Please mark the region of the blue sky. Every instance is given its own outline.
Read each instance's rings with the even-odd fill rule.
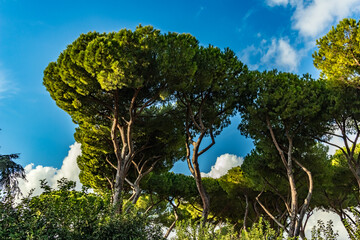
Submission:
[[[318,78],[318,71],[313,67],[311,55],[315,49],[315,40],[326,33],[331,27],[344,17],[359,17],[360,0],[264,0],[232,1],[228,0],[154,1],[22,1],[0,0],[0,129],[0,154],[21,153],[20,163],[24,166],[29,164],[47,166],[60,169],[71,145],[75,143],[73,136],[75,126],[68,115],[56,106],[42,84],[43,71],[50,61],[55,61],[61,52],[82,33],[93,31],[104,32],[117,31],[123,28],[134,29],[138,24],[151,25],[163,32],[191,33],[204,45],[212,44],[221,48],[228,47],[235,51],[238,57],[252,69],[262,70],[275,68],[300,74],[309,73]],[[251,140],[243,138],[236,129],[239,118],[235,116],[234,123],[219,136],[216,144],[200,161],[202,171],[208,172],[219,156],[228,153],[243,157],[252,149]],[[188,172],[185,164],[177,164],[175,170],[179,172]]]
[[[49,62],[55,61],[61,52],[82,33],[93,31],[104,32],[117,31],[123,28],[134,29],[138,24],[151,25],[163,32],[191,33],[204,45],[212,44],[221,48],[230,47],[240,59],[252,69],[262,70],[275,68],[300,74],[309,73],[318,78],[319,72],[313,67],[311,55],[315,49],[315,40],[327,33],[332,26],[345,17],[359,18],[360,8],[360,0],[229,0],[135,1],[66,1],[42,1],[0,0],[0,129],[0,154],[21,153],[19,163],[23,165],[27,172],[28,182],[21,182],[21,189],[26,192],[32,188],[38,186],[39,179],[46,178],[51,186],[55,186],[58,178],[65,177],[78,182],[78,170],[75,159],[80,153],[80,145],[75,143],[73,136],[75,126],[68,115],[56,106],[42,84],[43,72]],[[224,174],[229,167],[239,164],[241,160],[252,148],[251,140],[240,135],[237,129],[240,117],[235,117],[232,124],[217,137],[215,146],[200,158],[201,170],[214,177]],[[332,218],[335,226],[342,226],[338,218],[318,213],[309,220],[309,225],[315,224],[317,219]],[[185,163],[177,163],[173,169],[177,172],[189,173]],[[344,230],[340,228],[340,236],[345,236]]]

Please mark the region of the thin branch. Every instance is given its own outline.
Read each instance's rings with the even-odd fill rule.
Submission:
[[[321,142],[324,143],[325,143],[332,146],[337,148],[341,150],[345,156],[349,156],[348,155],[344,149],[340,146],[330,142],[323,140],[319,138],[315,138],[316,140]]]
[[[111,166],[112,167],[117,170],[117,167],[112,163],[108,160],[108,156],[105,157],[106,160]]]
[[[267,209],[260,201],[259,198],[263,192],[264,191],[260,192],[258,196],[257,195],[256,200],[258,203],[268,215],[272,220],[273,218],[273,221],[279,225],[282,229],[288,233],[289,233],[285,226],[278,221]]]
[[[204,153],[208,150],[215,144],[215,140],[213,135],[213,131],[211,130],[210,129],[210,134],[212,142],[205,148],[198,153],[198,156],[202,155]]]
[[[266,178],[263,178],[265,181],[275,192],[283,201],[285,205],[288,212],[290,213],[290,208],[287,202],[284,197],[285,196],[282,196],[276,187],[275,187],[271,184],[270,183]]]
[[[266,116],[266,120],[267,126],[270,132],[271,137],[273,142],[281,157],[281,159],[286,169],[288,170],[287,162],[285,158],[283,150],[281,149],[276,139],[275,135],[271,126],[271,124],[268,116]]]

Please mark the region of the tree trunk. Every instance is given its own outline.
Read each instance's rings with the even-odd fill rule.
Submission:
[[[174,227],[175,227],[176,223],[177,222],[179,217],[178,218],[177,209],[178,208],[180,204],[180,200],[179,202],[176,206],[174,203],[173,205],[172,200],[168,200],[173,207],[174,211],[175,220],[174,221],[169,228],[164,236],[165,240],[167,238]]]
[[[113,204],[113,205],[115,208],[117,213],[121,213],[122,211],[123,196],[122,195],[123,186],[124,186],[125,175],[121,168],[118,165],[114,187]]]
[[[246,204],[244,217],[243,222],[243,228],[245,232],[246,230],[246,222],[248,214],[249,205],[248,200],[248,195],[246,194],[244,195],[245,197]]]
[[[135,194],[132,200],[132,204],[134,204],[134,206],[137,202],[141,194],[141,191],[140,186],[136,186],[134,190],[135,192]]]
[[[202,214],[203,222],[205,223],[207,220],[210,209],[210,198],[209,198],[207,193],[203,185],[201,178],[201,176],[196,176],[195,178],[198,191],[200,195],[202,202],[203,206],[203,210]]]
[[[295,235],[295,230],[297,219],[297,207],[298,203],[297,192],[296,188],[295,181],[292,171],[292,167],[291,169],[288,169],[287,173],[290,186],[291,196],[291,206],[289,215],[290,215],[289,234],[290,237],[294,237]]]

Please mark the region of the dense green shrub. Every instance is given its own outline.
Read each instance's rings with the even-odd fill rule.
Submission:
[[[75,186],[74,182],[63,179],[58,182],[59,190],[55,191],[51,189],[45,182],[42,182],[43,194],[32,198],[28,197],[24,198],[18,205],[14,206],[14,199],[10,197],[5,199],[0,204],[0,239],[62,239],[66,240],[77,239],[81,240],[84,239],[92,240],[99,239],[103,240],[110,239],[138,240],[143,239],[163,239],[160,227],[134,212],[129,212],[125,215],[115,214],[109,203],[109,199],[105,197],[83,191],[74,191]]]
[[[223,224],[216,227],[216,225],[209,223],[202,225],[200,221],[183,221],[178,224],[176,228],[176,237],[173,238],[173,240],[233,240],[241,239],[239,240],[280,240],[284,238],[282,232],[278,233],[270,227],[270,223],[261,219],[250,228],[246,230],[242,230],[241,233],[236,232],[233,226]]]

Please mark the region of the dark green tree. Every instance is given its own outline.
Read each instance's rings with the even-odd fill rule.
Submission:
[[[360,159],[355,159],[354,156],[355,149],[360,135],[360,127],[359,123],[360,117],[359,111],[360,107],[360,80],[359,76],[360,70],[360,30],[359,26],[360,22],[353,19],[343,19],[324,36],[317,41],[318,50],[313,54],[314,64],[321,72],[321,76],[329,81],[328,85],[332,98],[330,104],[332,107],[330,114],[330,124],[334,128],[325,137],[319,140],[327,143],[342,151],[347,160],[349,169],[356,180],[358,184],[358,189],[360,193]],[[342,144],[335,144],[332,138],[336,138],[342,142]]]
[[[150,26],[146,27],[139,26],[135,31],[123,29],[115,33],[102,34],[94,32],[83,34],[62,52],[56,62],[50,63],[44,73],[44,84],[57,105],[68,113],[79,127],[75,137],[83,144],[82,149],[85,156],[79,161],[86,161],[79,164],[83,171],[81,175],[82,179],[100,187],[105,186],[104,179],[109,180],[113,189],[113,205],[121,209],[125,179],[131,166],[135,159],[140,160],[142,152],[150,147],[149,143],[141,133],[145,129],[139,127],[158,113],[162,100],[169,94],[168,85],[175,84],[178,79],[171,73],[176,70],[185,75],[188,68],[182,67],[183,55],[187,56],[187,48],[195,42],[194,38],[186,34],[175,34],[162,35]],[[95,177],[91,175],[100,173],[106,159],[110,166],[105,169],[105,173]],[[116,169],[115,176],[109,175],[111,167],[111,162]],[[97,141],[98,147],[93,143]]]
[[[344,82],[360,89],[360,80],[359,76],[360,72],[360,21],[357,22],[355,19],[342,19],[337,26],[332,28],[326,35],[319,39],[318,39],[316,43],[319,49],[313,55],[315,67],[321,70],[321,75],[329,80],[339,81]]]
[[[339,82],[331,82],[327,82],[327,90],[330,96],[329,107],[329,120],[328,124],[329,128],[325,135],[316,139],[327,144],[341,151],[347,161],[347,165],[352,175],[356,180],[358,186],[357,189],[360,193],[360,158],[355,154],[357,145],[359,144],[360,130],[360,90],[346,84]]]
[[[331,158],[328,165],[328,169],[326,172],[327,181],[323,185],[320,192],[322,195],[322,201],[321,208],[333,212],[338,215],[341,220],[351,239],[357,239],[356,235],[358,230],[357,215],[352,213],[352,209],[356,209],[360,203],[358,192],[358,187],[356,179],[353,176],[348,166],[348,161],[342,150],[338,149]],[[358,144],[354,154],[355,158],[359,155],[360,149],[360,145]]]
[[[259,73],[254,83],[256,87],[257,92],[253,100],[248,103],[241,111],[242,121],[239,127],[241,132],[255,140],[255,145],[260,147],[263,151],[277,155],[285,170],[283,173],[286,177],[290,188],[290,203],[287,207],[289,214],[290,223],[287,228],[282,224],[266,209],[264,205],[261,205],[268,215],[292,237],[300,235],[302,223],[310,204],[314,189],[313,176],[308,166],[304,165],[304,155],[307,151],[314,144],[313,136],[322,136],[326,130],[326,115],[327,97],[323,81],[314,81],[308,74],[301,77],[294,74],[271,71],[269,72]],[[302,173],[306,174],[308,185],[307,193],[305,198],[299,201],[298,190],[296,183],[296,175]]]
[[[186,158],[190,171],[194,177],[196,182],[197,188],[202,199],[203,211],[202,215],[205,223],[208,216],[210,208],[210,200],[202,183],[199,164],[199,157],[212,147],[215,143],[215,138],[222,130],[222,129],[230,124],[230,118],[235,112],[235,107],[238,99],[244,94],[248,71],[246,66],[240,62],[231,50],[227,49],[223,51],[213,46],[196,48],[193,54],[188,56],[188,62],[195,64],[194,68],[189,63],[190,74],[185,74],[180,76],[181,80],[179,84],[172,86],[175,91],[174,96],[179,113],[179,117],[183,120],[184,127],[186,154]],[[208,146],[200,147],[206,137],[210,138],[211,142]]]
[[[0,188],[9,194],[15,194],[15,195],[20,193],[20,190],[18,186],[18,178],[25,179],[25,172],[22,166],[14,162],[14,160],[18,158],[20,154],[10,154],[8,155],[0,155]]]
[[[13,154],[1,155],[0,153],[0,190],[3,190],[6,196],[10,194],[14,195],[21,194],[20,190],[18,186],[18,179],[26,179],[25,172],[24,168],[19,164],[17,164],[14,160],[19,158],[19,154]]]

